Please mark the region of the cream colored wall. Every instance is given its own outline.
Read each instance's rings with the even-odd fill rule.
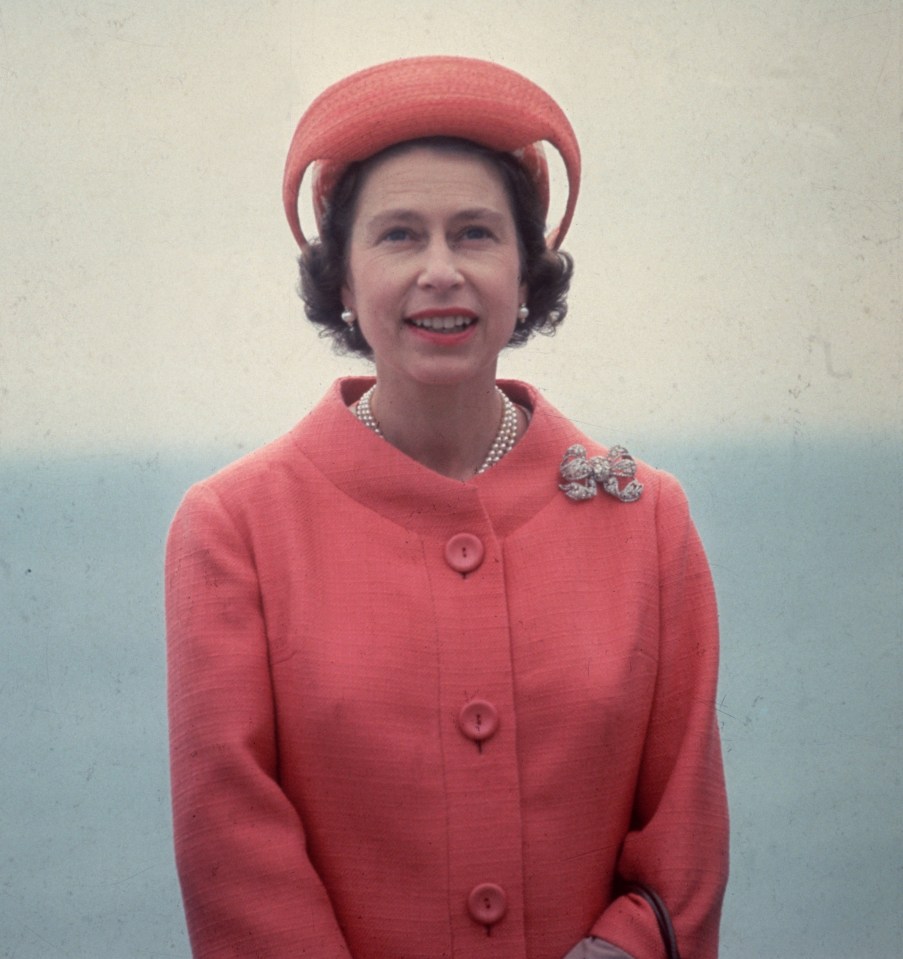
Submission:
[[[188,482],[290,427],[339,374],[367,369],[357,360],[337,359],[304,323],[295,291],[295,251],[279,203],[284,152],[299,113],[324,86],[358,68],[396,56],[441,52],[485,56],[522,71],[553,92],[570,114],[584,149],[584,188],[568,246],[578,261],[570,315],[560,334],[505,356],[501,372],[528,378],[593,435],[677,472],[688,491],[713,567],[722,612],[723,652],[719,704],[733,823],[733,873],[725,910],[723,959],[891,957],[899,953],[899,788],[901,548],[900,81],[901,0],[521,0],[442,3],[389,0],[154,0],[6,0],[0,7],[0,749],[2,953],[24,957],[188,954],[171,851],[167,796],[162,625],[162,543],[169,518]]]
[[[605,439],[686,433],[752,438],[803,430],[888,429],[900,414],[899,164],[900,4],[853,2],[607,2],[528,0],[514,4],[347,2],[57,3],[14,0],[0,10],[0,107],[3,117],[0,271],[2,442],[6,452],[217,445],[242,449],[280,433],[307,409],[334,375],[363,366],[334,358],[303,323],[294,291],[293,245],[280,209],[281,170],[287,141],[302,109],[326,84],[362,66],[400,55],[447,51],[491,58],[527,73],[561,100],[581,138],[585,161],[582,197],[568,247],[578,260],[571,315],[561,335],[506,357],[503,373],[528,377]]]

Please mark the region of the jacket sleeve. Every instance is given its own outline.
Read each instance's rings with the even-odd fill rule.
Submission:
[[[671,914],[682,959],[716,959],[720,914],[728,867],[728,816],[715,706],[718,664],[718,624],[714,590],[706,557],[689,515],[686,498],[674,478],[660,473],[661,481],[656,507],[659,566],[659,649],[657,677],[634,800],[633,819],[620,853],[618,871],[621,879],[649,885],[662,897]],[[642,898],[632,895],[616,898],[598,920],[590,933],[620,947],[632,956],[664,957],[662,941],[652,911]]]
[[[306,855],[304,829],[296,810],[279,785],[274,705],[259,584],[249,545],[214,492],[200,485],[188,493],[173,522],[166,550],[166,604],[172,793],[176,858],[194,957],[311,957],[333,959],[350,956],[325,889]]]

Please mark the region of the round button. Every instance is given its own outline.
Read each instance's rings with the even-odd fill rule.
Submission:
[[[445,559],[449,566],[454,570],[460,573],[468,573],[478,568],[484,559],[484,548],[480,539],[475,535],[468,533],[459,533],[449,539],[445,548]]]
[[[490,926],[498,922],[504,916],[507,909],[507,898],[503,889],[497,885],[489,883],[485,883],[474,887],[468,897],[468,911],[473,919],[484,926]]]
[[[491,737],[497,730],[499,723],[497,710],[492,704],[484,700],[476,699],[464,705],[459,714],[459,726],[464,735],[476,742],[481,742]]]

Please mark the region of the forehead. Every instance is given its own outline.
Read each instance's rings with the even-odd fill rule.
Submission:
[[[456,208],[482,207],[512,216],[511,204],[502,175],[490,159],[477,154],[455,149],[418,145],[379,158],[364,172],[357,200],[355,220],[394,208],[417,212],[452,211]]]

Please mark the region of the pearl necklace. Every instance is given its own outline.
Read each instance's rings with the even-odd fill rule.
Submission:
[[[498,431],[481,466],[476,470],[476,474],[483,473],[498,462],[513,449],[517,438],[518,422],[517,410],[513,402],[497,385],[495,390],[503,402],[503,413]],[[379,436],[384,436],[371,410],[370,402],[376,388],[375,384],[358,399],[354,414],[365,426]]]

